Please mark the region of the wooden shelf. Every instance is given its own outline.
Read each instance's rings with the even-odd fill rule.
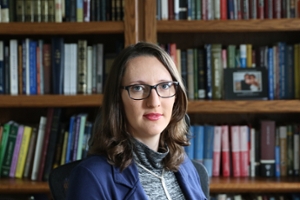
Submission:
[[[43,182],[33,181],[22,179],[2,179],[4,178],[0,179],[0,194],[5,194],[3,193],[9,194],[28,193],[50,193],[50,190],[47,182]]]
[[[213,101],[205,101],[198,100],[196,101],[189,101],[188,106],[188,113],[300,113],[300,100],[289,100],[257,101],[227,101],[223,100]],[[17,96],[9,95],[0,95],[0,108],[11,107],[21,108],[22,107],[89,107],[97,107],[101,106],[103,98],[103,94],[95,94],[91,95],[15,95]]]
[[[299,177],[295,178],[290,177],[288,178],[282,178],[278,179],[274,178],[247,178],[249,177],[243,178],[225,178],[212,177],[210,181],[211,181],[210,188],[210,193],[269,193],[267,192],[274,193],[282,193],[295,192],[299,192],[300,185],[300,181]]]
[[[210,181],[210,193],[269,193],[275,193],[299,192],[300,184],[300,178],[284,178],[278,179],[272,178],[268,179],[264,178],[234,178],[212,177]],[[51,193],[47,182],[39,182],[27,180],[19,179],[0,179],[0,194],[9,193]]]
[[[245,113],[300,113],[300,100],[274,100],[270,101],[266,100],[258,101],[251,100],[247,101],[224,101],[221,100],[217,101],[189,101],[188,108],[188,113]]]
[[[120,21],[112,22],[111,20],[106,22],[73,22],[51,23],[32,23],[28,22],[22,23],[15,22],[7,23],[0,23],[0,35],[29,35],[27,34],[34,35],[34,34],[41,35],[74,35],[91,34],[120,33],[124,33],[125,28],[124,27],[124,22]]]
[[[76,107],[80,106],[89,107],[99,107],[102,101],[103,95],[99,94],[95,94],[97,95],[27,95],[15,95],[17,96],[9,95],[0,95],[0,107]]]
[[[263,32],[286,31],[300,31],[300,19],[277,19],[269,20],[265,19],[263,20],[209,20],[211,21],[197,20],[189,21],[185,20],[181,20],[177,21],[173,20],[165,20],[157,21],[157,33],[181,33],[186,32],[184,33],[197,32],[197,33],[204,32],[231,32],[229,33],[238,32]]]

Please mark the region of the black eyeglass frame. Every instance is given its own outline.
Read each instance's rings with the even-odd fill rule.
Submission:
[[[156,92],[159,97],[164,98],[170,98],[175,96],[176,95],[179,84],[179,82],[175,81],[170,81],[166,82],[162,82],[155,85],[141,84],[136,84],[125,86],[121,86],[121,89],[123,89],[127,90],[129,97],[134,100],[142,100],[146,99],[150,96],[152,89],[155,89]],[[130,94],[129,88],[133,86],[138,86],[140,85],[149,86],[150,88],[149,93],[146,97],[142,98],[137,98],[139,99],[133,98],[131,97]],[[175,91],[174,95],[166,97],[161,96],[158,92],[157,90],[157,86],[165,83],[171,83],[175,85]]]

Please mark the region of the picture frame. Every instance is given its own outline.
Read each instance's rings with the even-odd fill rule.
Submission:
[[[256,68],[228,68],[224,69],[224,99],[227,100],[268,100],[268,75],[266,67],[258,67]]]

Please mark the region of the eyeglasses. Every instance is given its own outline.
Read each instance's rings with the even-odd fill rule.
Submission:
[[[172,81],[168,82],[164,82],[154,85],[140,84],[136,84],[127,86],[123,86],[120,88],[127,90],[130,98],[136,100],[140,100],[145,99],[149,97],[152,89],[155,89],[157,94],[161,97],[164,98],[169,98],[175,96],[177,89],[177,85],[178,87],[179,83],[175,81]]]

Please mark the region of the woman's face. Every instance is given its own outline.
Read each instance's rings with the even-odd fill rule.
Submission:
[[[152,89],[148,98],[141,100],[134,100],[129,97],[127,90],[124,89],[121,94],[126,116],[128,121],[128,132],[134,137],[144,143],[147,144],[155,138],[158,143],[158,141],[161,133],[166,127],[170,121],[172,114],[173,105],[175,101],[175,96],[168,98],[160,98],[154,88]],[[126,67],[125,73],[122,82],[123,86],[126,86],[136,84],[142,84],[155,85],[164,82],[172,81],[172,77],[168,71],[156,57],[148,56],[140,56],[130,60]]]

